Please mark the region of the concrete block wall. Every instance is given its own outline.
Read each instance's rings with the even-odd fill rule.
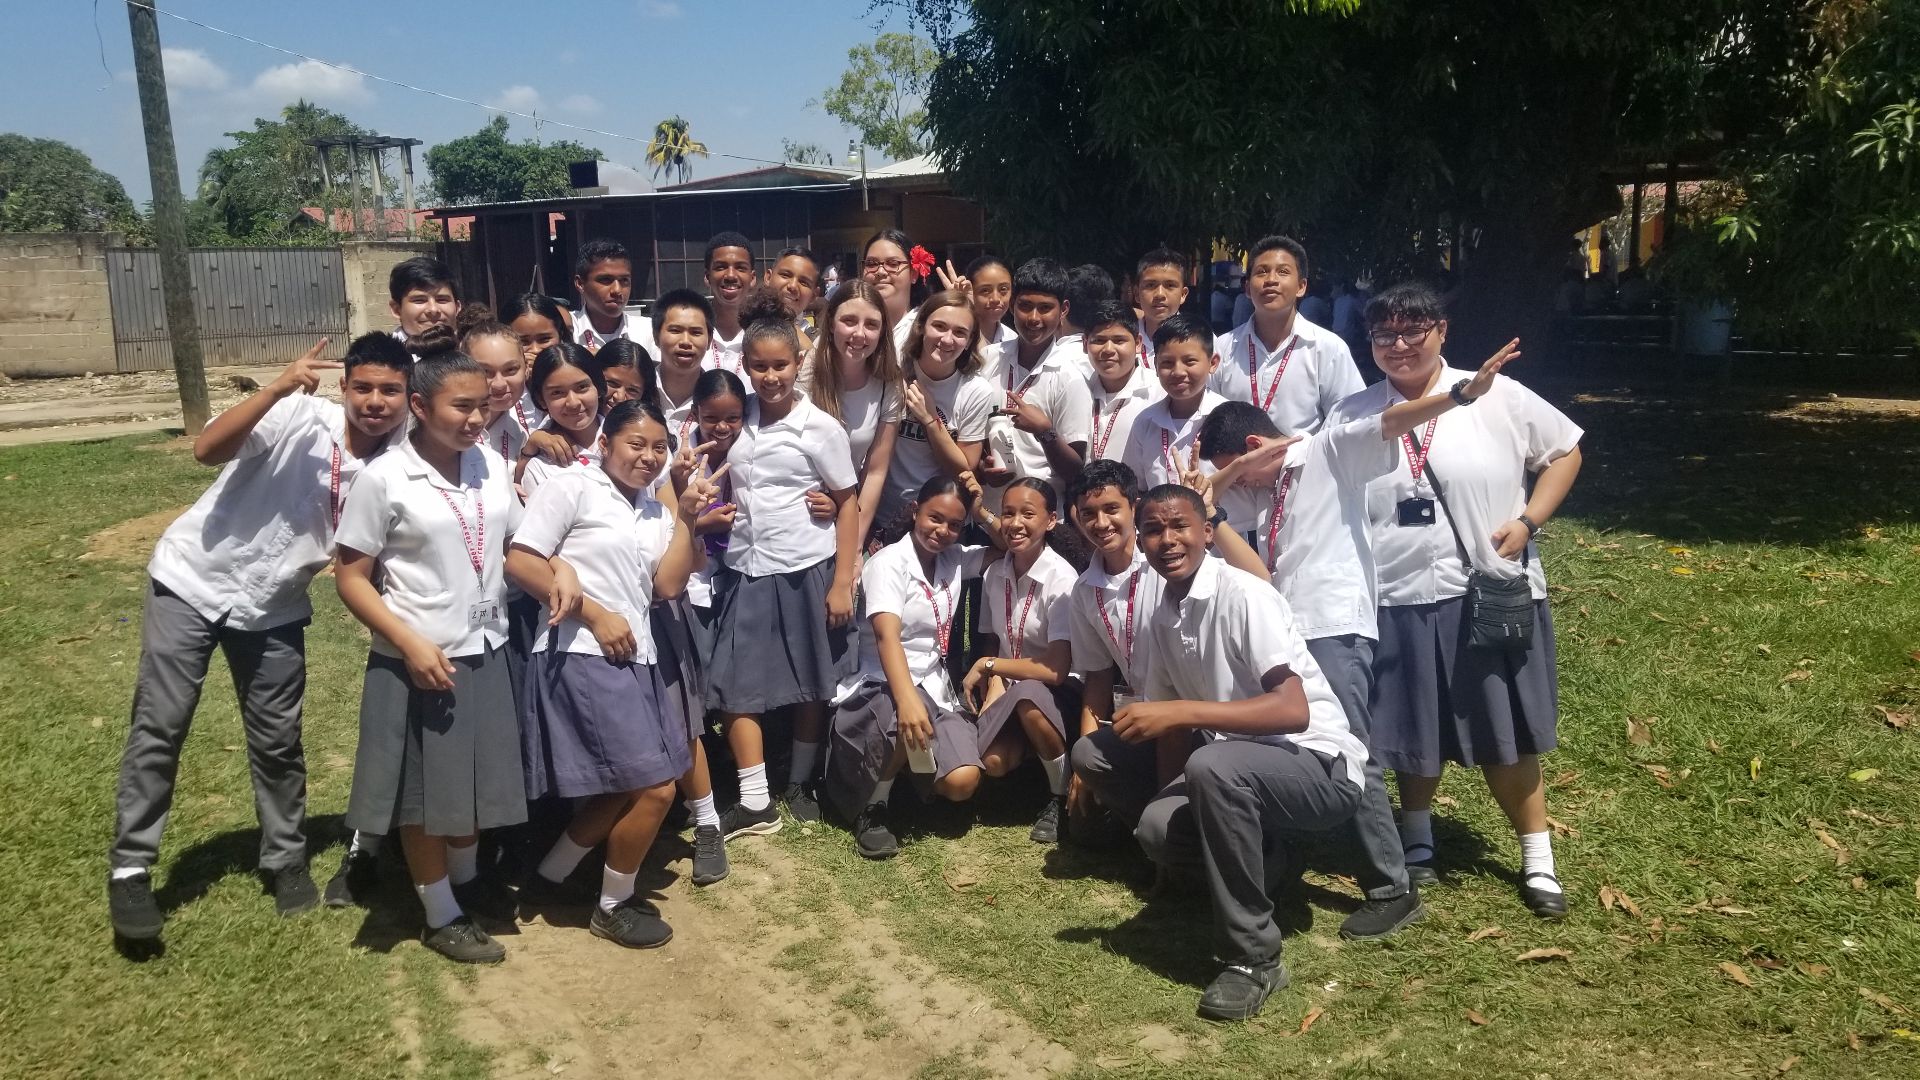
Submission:
[[[8,376],[45,376],[111,372],[116,369],[106,255],[107,249],[122,242],[117,234],[81,233],[50,233],[42,234],[0,234],[0,372]]]
[[[416,255],[436,255],[437,244],[429,241],[342,241],[341,258],[348,304],[348,339],[377,330],[391,330],[396,324],[391,312],[388,282],[393,265]],[[338,351],[344,353],[345,342],[340,342]]]

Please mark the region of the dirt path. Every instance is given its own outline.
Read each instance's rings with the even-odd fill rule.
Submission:
[[[496,1049],[496,1074],[503,1077],[658,1075],[868,1078],[894,1080],[922,1074],[1022,1078],[1049,1076],[1072,1068],[1074,1057],[980,995],[907,956],[881,925],[831,900],[833,884],[765,840],[733,844],[734,874],[720,885],[697,891],[681,877],[665,885],[661,907],[676,932],[668,946],[648,952],[624,951],[575,927],[526,922],[508,942],[510,960],[450,989],[464,1010],[463,1033]],[[796,896],[807,896],[804,916],[792,904]]]

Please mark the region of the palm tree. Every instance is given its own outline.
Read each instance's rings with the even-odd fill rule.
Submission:
[[[689,122],[677,115],[657,123],[646,153],[647,160],[653,168],[653,175],[657,181],[663,174],[676,176],[679,183],[686,183],[691,177],[691,158],[709,156],[708,148],[702,143],[691,139]]]

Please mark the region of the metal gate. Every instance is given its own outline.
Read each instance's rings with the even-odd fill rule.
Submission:
[[[188,252],[199,334],[207,366],[284,364],[301,355],[321,336],[331,336],[343,353],[349,312],[339,249],[335,248],[206,248]],[[107,254],[117,370],[125,372],[171,368],[172,356],[157,250],[113,248]]]

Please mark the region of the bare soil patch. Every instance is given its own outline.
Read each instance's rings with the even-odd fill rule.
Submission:
[[[188,507],[182,506],[166,509],[121,522],[95,533],[88,538],[87,549],[81,558],[88,561],[103,560],[143,564],[147,562],[159,537]]]

